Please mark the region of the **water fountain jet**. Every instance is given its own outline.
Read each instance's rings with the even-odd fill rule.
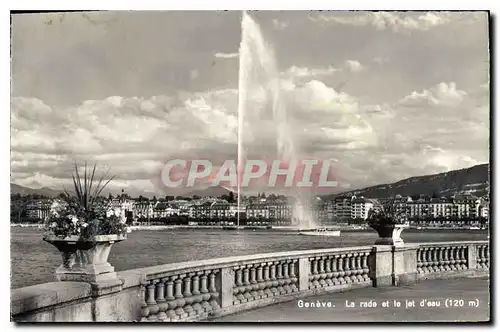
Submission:
[[[252,123],[248,111],[257,114],[267,111],[265,106],[270,104],[272,109],[272,117],[276,131],[276,141],[277,157],[281,160],[286,160],[292,162],[297,162],[297,147],[288,116],[287,109],[282,94],[280,75],[272,49],[265,40],[259,26],[247,12],[243,12],[241,23],[242,30],[239,54],[238,113],[238,176],[237,197],[238,211],[240,210],[241,200],[241,175],[244,165],[246,153],[243,141],[248,128],[247,123]],[[294,207],[292,213],[292,220],[298,220],[298,228],[315,228],[315,221],[309,208],[310,198],[301,191],[293,193],[294,201]],[[255,100],[256,95],[262,98],[262,89],[266,98],[267,104]],[[240,217],[238,212],[237,223],[239,227]]]

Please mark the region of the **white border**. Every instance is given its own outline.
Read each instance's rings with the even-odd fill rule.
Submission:
[[[20,1],[2,2],[1,7],[8,6],[0,12],[2,27],[0,34],[3,47],[1,54],[1,59],[3,78],[1,103],[3,104],[0,123],[4,128],[1,132],[0,145],[2,149],[1,159],[2,189],[0,207],[5,216],[3,221],[4,227],[9,227],[9,231],[0,232],[2,248],[1,252],[1,266],[10,267],[10,246],[9,207],[10,187],[10,83],[10,65],[10,17],[7,10],[48,10],[52,8],[68,10],[221,10],[326,10],[452,10],[492,10],[492,14],[500,12],[498,1],[490,1],[480,0],[459,2],[455,1],[446,3],[433,0],[421,0],[417,2],[380,0],[376,1],[333,1],[329,0],[285,1],[255,0],[244,3],[237,1],[195,1],[191,0],[173,1],[129,0],[115,1],[89,0],[79,3],[64,1],[47,0],[43,1]],[[2,295],[2,326],[11,329],[16,328],[10,321],[10,298]],[[184,328],[195,329],[217,328],[217,325],[175,326],[171,325],[164,327],[173,330]],[[10,275],[5,271],[2,275],[2,284],[6,289],[4,294],[10,294]],[[368,325],[369,330],[385,330],[387,326]],[[52,329],[54,326],[34,327],[24,328],[24,330],[39,329]],[[288,329],[291,325],[285,326],[266,326],[267,329],[283,328]],[[315,326],[315,329],[331,330],[331,326]],[[137,324],[128,326],[118,326],[118,328],[138,328]],[[65,325],[60,327],[66,330],[72,330],[76,328]],[[492,248],[494,263],[499,263]],[[499,143],[495,141],[495,153],[499,148]],[[457,328],[452,326],[439,326],[439,328]],[[140,325],[140,330],[152,328]],[[497,199],[491,204],[498,207]],[[105,330],[107,326],[94,327]],[[310,327],[301,326],[300,329],[310,329]],[[256,330],[263,327],[247,327]],[[497,46],[497,35],[494,35],[495,42]],[[404,326],[405,329],[418,327]],[[234,328],[239,329],[235,324]],[[496,94],[496,86],[494,92]]]

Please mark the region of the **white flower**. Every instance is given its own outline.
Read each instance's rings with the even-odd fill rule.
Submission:
[[[88,225],[88,224],[84,222],[81,226],[82,228],[86,228]]]
[[[114,211],[112,209],[108,209],[106,213],[106,217],[108,217],[108,218],[113,215],[114,215]]]
[[[120,222],[124,224],[126,223],[126,220],[125,211],[122,211],[120,218]]]
[[[74,225],[75,224],[79,221],[78,220],[77,216],[72,215],[68,215],[68,217]]]

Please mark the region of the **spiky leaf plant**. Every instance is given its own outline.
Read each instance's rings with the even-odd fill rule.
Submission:
[[[72,195],[66,191],[61,201],[56,200],[52,205],[49,217],[46,219],[45,226],[46,235],[53,235],[64,238],[68,236],[78,236],[83,240],[91,240],[94,235],[122,235],[126,233],[126,228],[124,216],[124,212],[119,209],[112,210],[111,200],[100,197],[102,192],[114,177],[107,179],[108,171],[98,179],[100,180],[95,180],[96,169],[97,165],[95,163],[89,172],[86,162],[84,166],[83,176],[81,176],[77,165],[75,162],[75,171],[72,175],[74,195]]]

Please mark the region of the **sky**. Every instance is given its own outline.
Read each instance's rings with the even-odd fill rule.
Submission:
[[[114,190],[124,189],[133,194],[171,192],[160,183],[161,171],[168,160],[186,156],[205,157],[214,160],[235,159],[237,155],[239,54],[242,11],[160,11],[154,12],[89,12],[13,15],[11,53],[11,181],[22,186],[59,188],[70,185],[73,163],[94,162],[117,177],[109,186]],[[332,160],[335,175],[353,189],[487,163],[489,159],[489,53],[487,12],[405,12],[259,11],[248,13],[259,26],[266,43],[264,53],[275,59],[280,95],[300,156]],[[280,125],[272,120],[272,102],[261,78],[252,78],[250,100],[247,109],[251,138],[246,137],[245,147],[270,159],[276,148],[276,133]],[[262,60],[258,50],[250,50],[256,63]]]

